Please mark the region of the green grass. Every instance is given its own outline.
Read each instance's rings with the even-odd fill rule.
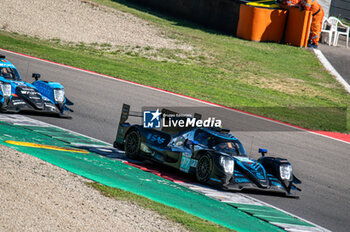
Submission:
[[[182,225],[186,228],[191,231],[210,232],[214,232],[234,231],[203,219],[197,217],[175,208],[167,206],[157,202],[151,200],[147,198],[130,192],[115,188],[110,187],[97,183],[86,183],[87,185],[92,187],[96,189],[106,196],[117,200],[126,201],[131,204],[135,204],[143,208],[151,210],[163,216],[167,219],[171,221],[176,222]]]
[[[346,132],[350,131],[343,119],[349,119],[350,115],[340,109],[332,110],[330,114],[326,108],[348,107],[350,103],[350,97],[343,88],[323,67],[312,52],[308,50],[274,43],[257,43],[219,34],[190,23],[155,13],[133,5],[123,5],[123,1],[99,0],[94,1],[132,14],[145,20],[157,27],[169,38],[176,39],[178,43],[192,46],[192,51],[177,49],[157,49],[150,47],[137,47],[124,46],[114,47],[107,44],[78,44],[66,43],[59,40],[45,41],[6,32],[0,32],[0,43],[3,48],[98,72],[175,92],[227,106],[245,110],[248,106],[250,112],[258,114],[311,129]]]
[[[348,25],[346,26],[350,26],[350,21],[347,19],[340,17],[339,18],[343,24]]]

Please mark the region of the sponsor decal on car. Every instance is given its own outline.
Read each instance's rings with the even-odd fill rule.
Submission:
[[[24,101],[20,100],[14,100],[13,103],[13,105],[22,105],[26,104]]]
[[[194,159],[191,159],[191,163],[190,166],[196,168],[198,163],[198,160]]]
[[[221,183],[222,181],[218,179],[214,178],[210,178],[210,180]]]
[[[235,156],[234,158],[241,162],[255,162],[247,157]]]
[[[250,181],[248,179],[244,178],[236,178],[235,181],[237,183],[249,183]]]
[[[166,139],[156,134],[149,133],[147,137],[147,141],[148,140],[152,142],[157,142],[159,144],[165,143],[164,142]]]
[[[192,154],[190,153],[182,153],[181,163],[180,168],[181,171],[188,173],[190,169],[191,160]]]

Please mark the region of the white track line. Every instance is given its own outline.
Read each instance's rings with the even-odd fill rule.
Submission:
[[[327,59],[323,54],[321,50],[317,49],[313,49],[314,52],[320,61],[327,70],[334,76],[337,81],[341,83],[349,94],[350,94],[350,86],[344,79],[336,70]]]

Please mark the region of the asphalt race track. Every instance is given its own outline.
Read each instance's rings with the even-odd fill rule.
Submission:
[[[73,119],[64,119],[34,115],[29,115],[30,117],[84,134],[110,143],[114,141],[122,103],[131,104],[131,110],[140,111],[142,106],[180,106],[203,107],[197,109],[203,114],[213,115],[223,120],[225,127],[231,129],[234,135],[240,139],[249,154],[254,158],[258,158],[258,147],[267,148],[272,156],[277,154],[288,159],[292,163],[294,174],[303,181],[300,199],[295,199],[256,193],[246,193],[252,196],[333,231],[350,231],[350,183],[349,179],[350,173],[350,148],[349,144],[279,124],[226,109],[213,108],[204,103],[155,90],[84,72],[16,55],[1,51],[19,70],[25,81],[32,82],[31,73],[36,72],[41,74],[42,80],[57,81],[65,86],[66,96],[75,103],[74,107]]]

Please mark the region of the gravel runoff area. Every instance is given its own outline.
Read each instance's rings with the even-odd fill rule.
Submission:
[[[186,231],[181,225],[169,221],[155,213],[128,202],[111,199],[102,195],[96,190],[87,186],[84,182],[88,180],[68,172],[51,164],[26,154],[17,151],[7,147],[0,145],[0,231],[120,231]]]
[[[128,202],[114,200],[102,195],[96,190],[89,187],[85,184],[87,180],[34,157],[0,145],[0,231],[186,231],[181,225],[169,221],[155,213]],[[43,39],[59,39],[64,42],[109,44],[120,46],[134,46],[191,50],[190,46],[184,45],[173,39],[166,38],[162,30],[132,15],[96,4],[86,0],[0,0],[0,29]]]
[[[95,43],[102,44],[106,43],[111,45],[126,46],[134,46],[160,48],[192,50],[190,46],[184,44],[180,44],[177,40],[166,38],[165,33],[160,29],[143,20],[132,15],[91,2],[87,0],[1,0],[0,3],[1,12],[0,17],[0,29],[43,39],[58,39],[64,42],[72,42],[76,43],[83,42],[88,44]]]

